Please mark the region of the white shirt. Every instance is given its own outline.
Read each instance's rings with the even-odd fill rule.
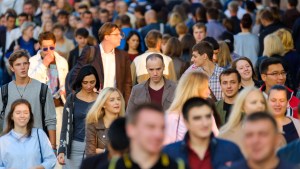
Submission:
[[[12,36],[13,34],[12,35],[13,31],[11,31],[9,32],[7,29],[6,34],[6,39],[5,50],[6,52],[9,48],[14,39],[13,38]]]
[[[101,43],[100,43],[99,47],[100,47],[102,61],[103,65],[104,77],[104,81],[103,88],[110,87],[116,87],[116,67],[115,56],[115,52],[114,48],[111,52],[107,53],[105,53]]]

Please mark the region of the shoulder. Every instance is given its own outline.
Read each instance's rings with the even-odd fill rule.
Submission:
[[[239,150],[239,147],[234,143],[230,141],[218,138],[213,138],[215,139],[218,146],[222,148],[226,147],[228,149],[235,150]]]
[[[174,82],[174,81],[166,79],[166,81],[165,79],[166,83],[168,86],[176,88],[177,87],[177,83]]]
[[[222,168],[220,169],[248,169],[249,168],[246,161],[245,160],[242,160],[234,162],[229,166],[225,166]]]
[[[169,153],[180,149],[178,148],[181,147],[183,143],[183,141],[177,141],[179,142],[172,143],[165,146],[162,151],[165,153]]]
[[[144,86],[147,81],[145,81],[139,84],[134,85],[132,89],[132,90],[136,90],[134,91],[139,90],[145,89],[144,88]]]

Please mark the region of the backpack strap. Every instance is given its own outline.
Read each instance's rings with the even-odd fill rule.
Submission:
[[[37,134],[39,145],[40,153],[41,157],[41,161],[43,164],[43,159],[42,150],[41,146],[40,139],[38,131],[39,129],[37,127]]]
[[[2,110],[0,114],[0,119],[4,119],[5,110],[8,102],[8,84],[9,83],[5,84],[1,87],[2,105],[3,104]]]
[[[109,169],[116,169],[116,165],[119,158],[117,157],[113,157],[110,161],[108,168]]]
[[[41,85],[40,96],[39,94],[40,98],[40,101],[42,113],[42,123],[43,129],[49,138],[49,136],[47,130],[47,128],[45,124],[45,106],[47,95],[48,86],[46,84],[42,83]]]
[[[185,164],[183,160],[179,158],[179,159],[176,160],[178,168],[179,169],[185,169]]]

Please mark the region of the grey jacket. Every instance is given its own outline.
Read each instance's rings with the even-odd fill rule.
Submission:
[[[151,99],[148,88],[149,88],[149,80],[148,80],[144,82],[136,85],[132,88],[131,95],[130,95],[126,111],[126,115],[127,114],[133,111],[133,110],[137,105],[145,103],[150,103],[151,101]],[[164,111],[166,111],[168,109],[172,102],[174,98],[174,95],[177,84],[174,82],[170,80],[168,80],[164,78],[165,82],[164,87],[162,99],[162,106]]]

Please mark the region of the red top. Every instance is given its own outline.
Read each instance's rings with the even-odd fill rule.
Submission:
[[[194,150],[191,149],[190,144],[188,141],[188,160],[190,169],[201,169],[199,168],[208,169],[213,169],[211,161],[211,154],[209,149],[209,147],[206,151],[203,159],[199,159],[201,158],[196,154]]]
[[[149,85],[149,92],[152,104],[153,103],[155,103],[159,105],[162,105],[162,99],[164,87],[163,87],[160,89],[156,91],[157,90],[153,90]]]
[[[129,59],[130,57],[130,59],[132,63],[136,56],[137,57],[139,54],[140,53],[136,54],[129,54],[128,52]]]

